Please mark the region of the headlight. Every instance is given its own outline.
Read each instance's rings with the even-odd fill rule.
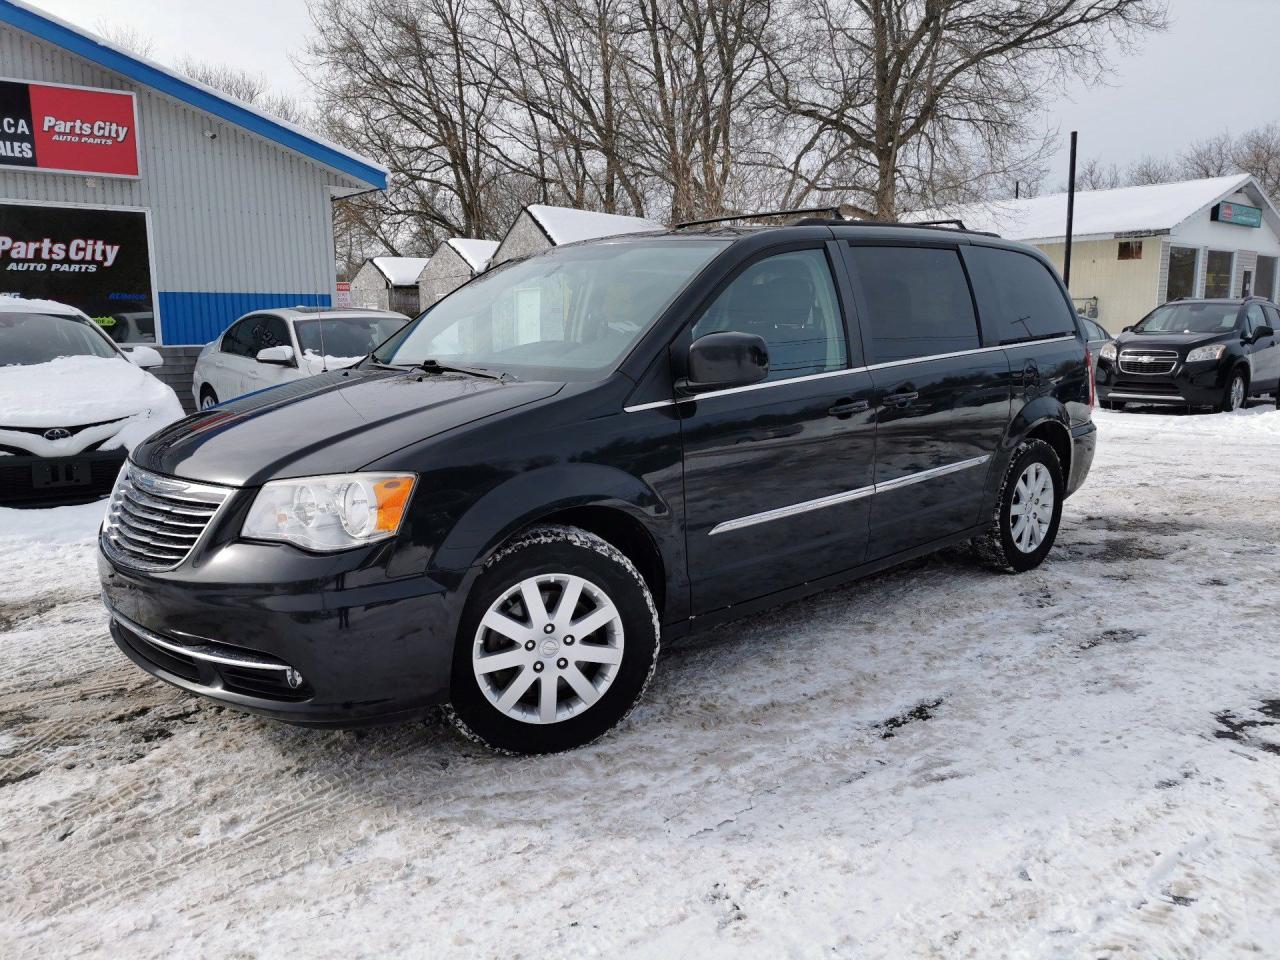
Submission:
[[[338,551],[381,540],[395,535],[400,528],[416,479],[414,474],[356,473],[273,481],[265,484],[255,499],[243,526],[242,536],[251,539],[285,541],[316,551]]]
[[[1099,353],[1100,358],[1105,360],[1112,361],[1116,360],[1117,354],[1117,348],[1114,342],[1109,342],[1103,345]]]
[[[1205,361],[1214,361],[1220,359],[1226,351],[1226,344],[1217,344],[1202,347],[1198,347],[1190,351],[1186,358],[1186,362],[1191,363]]]

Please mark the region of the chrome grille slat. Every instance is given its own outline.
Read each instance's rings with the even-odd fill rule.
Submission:
[[[216,507],[207,507],[193,508],[182,505],[167,504],[163,500],[135,489],[127,489],[122,493],[126,497],[142,505],[147,506],[155,510],[171,513],[176,513],[205,518],[210,517],[216,511]]]
[[[111,558],[126,566],[149,571],[171,570],[186,560],[233,491],[229,488],[169,478],[126,464],[113,492],[103,529],[102,550]]]

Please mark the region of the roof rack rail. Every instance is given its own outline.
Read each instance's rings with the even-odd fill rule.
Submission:
[[[677,223],[673,229],[678,229],[720,223],[769,217],[789,216],[820,213],[829,215],[834,219],[843,221],[839,208],[835,206],[777,210],[746,213]]]

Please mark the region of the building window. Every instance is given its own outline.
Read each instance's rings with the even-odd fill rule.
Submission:
[[[1274,300],[1277,262],[1276,257],[1258,256],[1253,294]]]
[[[1195,248],[1179,247],[1170,247],[1170,255],[1166,301],[1194,297],[1195,293],[1198,253]]]
[[[1120,241],[1119,247],[1118,259],[1122,261],[1129,260],[1142,260],[1143,245],[1141,241]]]
[[[1207,258],[1205,289],[1204,298],[1227,298],[1231,297],[1232,277],[1232,272],[1234,257],[1232,252],[1209,250]]]

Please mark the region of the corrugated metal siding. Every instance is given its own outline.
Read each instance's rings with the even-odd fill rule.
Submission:
[[[1161,242],[1160,253],[1160,265],[1157,283],[1157,292],[1156,305],[1166,303],[1170,267],[1171,243],[1166,240]]]
[[[151,210],[152,254],[165,342],[190,342],[204,335],[211,323],[221,330],[237,315],[223,312],[233,301],[203,302],[187,299],[191,293],[272,294],[275,303],[245,299],[246,310],[287,302],[327,303],[333,289],[334,267],[329,186],[334,176],[312,162],[167,97],[139,87],[43,41],[7,27],[0,27],[0,75],[31,80],[135,91],[138,100],[141,179],[133,180],[0,170],[0,199],[143,208]],[[183,312],[194,304],[205,312]]]

